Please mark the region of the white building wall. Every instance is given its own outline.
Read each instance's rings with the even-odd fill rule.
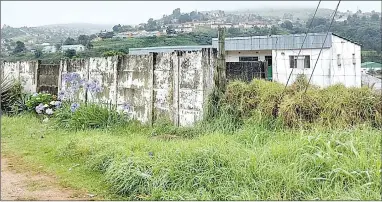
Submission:
[[[252,51],[226,51],[226,62],[239,62],[239,57],[253,57],[257,56],[258,57],[258,61],[265,61],[265,56],[270,56],[272,55],[272,51],[254,51],[250,50]]]
[[[331,69],[332,74],[331,80],[332,80],[331,84],[333,85],[337,83],[341,83],[348,87],[361,87],[361,79],[362,75],[361,64],[361,47],[358,45],[350,42],[344,39],[342,39],[336,36],[332,36],[332,40],[333,42],[332,46],[333,52],[333,59]],[[338,61],[338,53],[340,56]],[[353,59],[353,54],[355,55]],[[340,66],[337,64],[341,64]]]
[[[272,50],[272,68],[273,80],[281,83],[286,84],[289,76],[292,70],[290,66],[289,56],[296,56],[299,54],[299,50]],[[331,83],[331,74],[330,69],[332,65],[332,59],[333,52],[331,48],[327,48],[322,51],[320,58],[317,63],[316,68],[312,77],[311,83],[323,87],[328,87]],[[309,79],[314,67],[320,51],[320,49],[305,49],[301,51],[300,56],[306,55],[310,55],[310,68],[301,69],[297,68],[293,70],[293,73],[288,83],[288,85],[292,84],[295,80],[298,74],[304,74]]]
[[[332,36],[332,47],[330,48],[323,49],[320,57],[317,62],[316,68],[312,77],[311,83],[318,86],[325,87],[336,84],[341,83],[348,87],[361,87],[361,48],[360,46],[335,36]],[[292,55],[298,55],[299,50],[273,50],[272,53],[273,80],[284,84],[285,85],[292,70],[290,67],[289,56]],[[310,69],[294,69],[288,85],[292,84],[295,80],[298,74],[305,74],[309,78],[312,72],[321,49],[305,49],[301,51],[300,55],[310,55]],[[340,53],[340,59],[338,62],[337,56]],[[355,60],[353,60],[353,52],[355,55]],[[338,65],[340,61],[341,66]]]

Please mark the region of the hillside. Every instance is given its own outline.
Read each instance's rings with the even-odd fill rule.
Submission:
[[[9,41],[21,41],[29,45],[43,43],[57,43],[64,40],[68,37],[76,37],[80,35],[88,35],[95,34],[103,30],[110,30],[113,25],[102,25],[86,23],[72,23],[70,24],[59,24],[49,25],[34,27],[22,27],[16,28],[5,25],[1,30],[1,39]]]
[[[241,15],[252,14],[256,14],[265,17],[277,18],[281,19],[285,16],[289,14],[292,14],[294,19],[308,20],[314,14],[315,8],[297,9],[288,8],[286,9],[277,8],[277,9],[268,8],[266,9],[249,9],[233,11],[227,11],[224,13],[231,14]],[[333,10],[331,9],[327,9],[323,8],[318,10],[316,16],[319,17],[326,17],[330,16],[333,12]],[[338,14],[342,14],[339,11]]]

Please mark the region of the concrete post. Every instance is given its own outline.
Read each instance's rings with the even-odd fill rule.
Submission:
[[[219,27],[218,34],[218,54],[217,73],[217,86],[220,92],[225,92],[226,86],[226,69],[225,54],[226,56],[225,49],[225,28]]]

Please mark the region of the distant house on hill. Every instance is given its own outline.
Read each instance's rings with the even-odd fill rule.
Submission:
[[[42,50],[43,53],[55,53],[57,50],[55,46],[53,45],[47,45],[49,46],[44,46]]]
[[[85,46],[84,46],[80,44],[76,45],[63,45],[61,48],[62,52],[64,52],[68,50],[75,50],[77,52],[81,52],[85,50]]]

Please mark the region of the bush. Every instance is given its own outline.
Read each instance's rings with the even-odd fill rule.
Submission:
[[[34,111],[37,113],[35,110],[37,109],[35,108],[41,104],[45,105],[49,105],[52,101],[56,100],[54,96],[48,93],[34,93],[30,98],[27,102],[26,100],[26,105],[29,111]]]
[[[1,110],[5,113],[11,113],[13,105],[18,102],[21,98],[22,94],[22,87],[20,82],[16,81],[15,80],[8,77],[5,77],[1,82]]]
[[[336,85],[322,89],[316,86],[309,85],[307,92],[304,91],[308,85],[307,79],[303,76],[298,76],[296,80],[292,85],[287,87],[281,100],[281,95],[284,90],[284,86],[278,83],[255,79],[250,83],[246,83],[238,81],[231,82],[227,87],[226,93],[219,109],[223,111],[225,105],[235,111],[230,114],[236,114],[238,119],[243,121],[254,116],[259,118],[252,119],[259,123],[263,121],[268,123],[273,122],[281,122],[287,127],[305,127],[319,124],[320,125],[330,127],[347,127],[362,124],[370,124],[380,128],[382,121],[381,96],[367,88],[347,88],[342,85]]]
[[[112,50],[113,51],[107,51],[102,54],[103,57],[116,56],[122,56],[126,54],[126,53],[120,51],[116,51]]]

